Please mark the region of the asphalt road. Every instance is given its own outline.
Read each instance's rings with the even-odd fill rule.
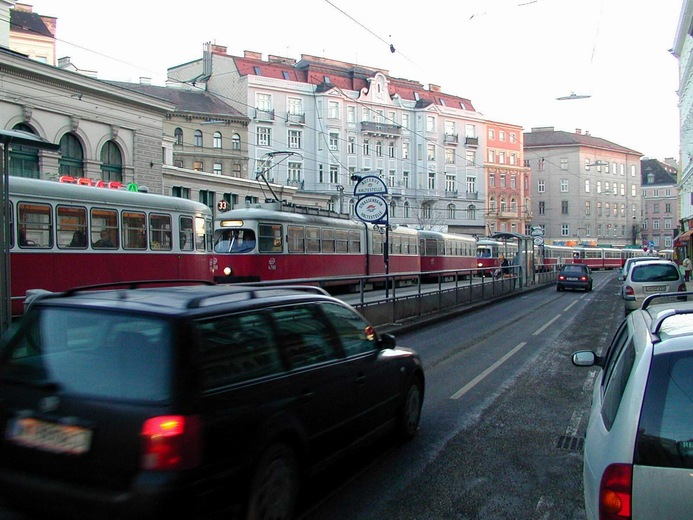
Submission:
[[[431,519],[585,519],[582,491],[582,447],[595,371],[572,366],[570,355],[580,348],[605,349],[623,316],[623,304],[618,295],[619,286],[616,271],[596,272],[593,293],[574,292],[556,293],[554,286],[521,295],[454,319],[398,334],[399,341],[420,351],[427,374],[427,393],[420,434],[414,441],[402,446],[382,443],[358,461],[352,461],[334,471],[330,485],[322,477],[302,510],[302,520]]]

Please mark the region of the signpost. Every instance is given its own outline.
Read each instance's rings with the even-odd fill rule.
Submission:
[[[388,193],[387,186],[380,177],[373,175],[369,175],[360,177],[354,188],[354,194],[358,199],[355,208],[356,215],[360,220],[373,224],[376,230],[380,224],[384,227],[385,237],[383,256],[385,267],[385,274],[389,276],[389,217],[387,201],[381,196]],[[386,298],[389,293],[389,281],[386,281]]]

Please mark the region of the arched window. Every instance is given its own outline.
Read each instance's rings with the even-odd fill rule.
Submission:
[[[202,147],[203,145],[203,135],[201,130],[195,130],[194,135],[194,146],[198,147]]]
[[[222,147],[222,136],[221,132],[217,131],[216,131],[213,136],[213,148],[217,149],[221,149]]]
[[[422,218],[426,218],[428,219],[432,217],[432,206],[430,203],[424,202],[421,206],[421,214]]]
[[[514,198],[516,197],[512,197],[510,201],[510,210],[514,213],[518,212],[517,211],[517,200]]]
[[[100,157],[101,163],[102,180],[109,181],[123,182],[122,173],[122,157],[119,147],[112,141],[107,141],[102,148]]]
[[[410,205],[408,201],[405,201],[405,202],[403,206],[404,209],[404,213],[403,217],[405,218],[409,218],[410,216]]]
[[[456,217],[456,208],[454,204],[450,203],[447,207],[447,218],[450,219],[455,219]]]
[[[389,217],[392,218],[396,218],[397,216],[397,205],[395,201],[393,199],[390,204]]]
[[[471,204],[467,207],[467,219],[471,220],[475,220],[476,218],[476,209],[475,205]]]
[[[27,147],[20,145],[12,144],[9,153],[9,173],[14,176],[34,178],[40,178],[38,149],[33,147]],[[35,134],[34,130],[29,126],[23,123],[19,123],[13,127],[13,130],[17,130]]]
[[[507,209],[507,202],[504,196],[501,196],[500,201],[500,210],[501,212],[505,212]]]
[[[179,127],[174,130],[175,145],[183,145],[184,143],[184,137],[183,130]]]
[[[235,133],[234,133],[232,137],[232,149],[236,151],[241,150],[241,139],[239,134]]]
[[[494,212],[496,211],[496,202],[495,197],[491,196],[490,200],[489,201],[489,211]]]
[[[60,140],[60,150],[61,156],[59,160],[59,175],[71,176],[76,178],[80,178],[84,176],[84,168],[83,163],[84,155],[82,145],[75,135],[71,133],[65,133]]]

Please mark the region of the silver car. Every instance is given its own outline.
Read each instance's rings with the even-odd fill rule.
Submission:
[[[675,262],[663,259],[659,260],[654,259],[650,261],[634,263],[628,272],[624,281],[621,292],[624,303],[625,314],[639,308],[644,299],[650,295],[658,293],[686,291],[684,278]]]
[[[588,519],[609,518],[690,520],[693,509],[693,388],[693,302],[654,304],[677,295],[663,294],[649,297],[638,310],[629,314],[619,328],[606,352],[601,356],[592,351],[580,351],[573,354],[573,363],[578,366],[599,366],[601,370],[595,379],[590,416],[585,438],[583,476],[586,515]]]

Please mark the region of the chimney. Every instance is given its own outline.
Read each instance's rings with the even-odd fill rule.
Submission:
[[[227,48],[228,47],[219,45],[212,43],[210,46],[210,50],[213,54],[226,55],[227,55]]]
[[[583,132],[581,130],[580,128],[576,128],[575,133],[579,135]]]
[[[139,79],[140,86],[141,85],[151,85],[151,77],[145,77],[141,76]]]
[[[441,87],[438,85],[433,84],[429,84],[429,91],[434,92],[439,92],[441,91]]]
[[[260,52],[256,52],[252,51],[244,50],[244,58],[262,60],[262,53]]]

